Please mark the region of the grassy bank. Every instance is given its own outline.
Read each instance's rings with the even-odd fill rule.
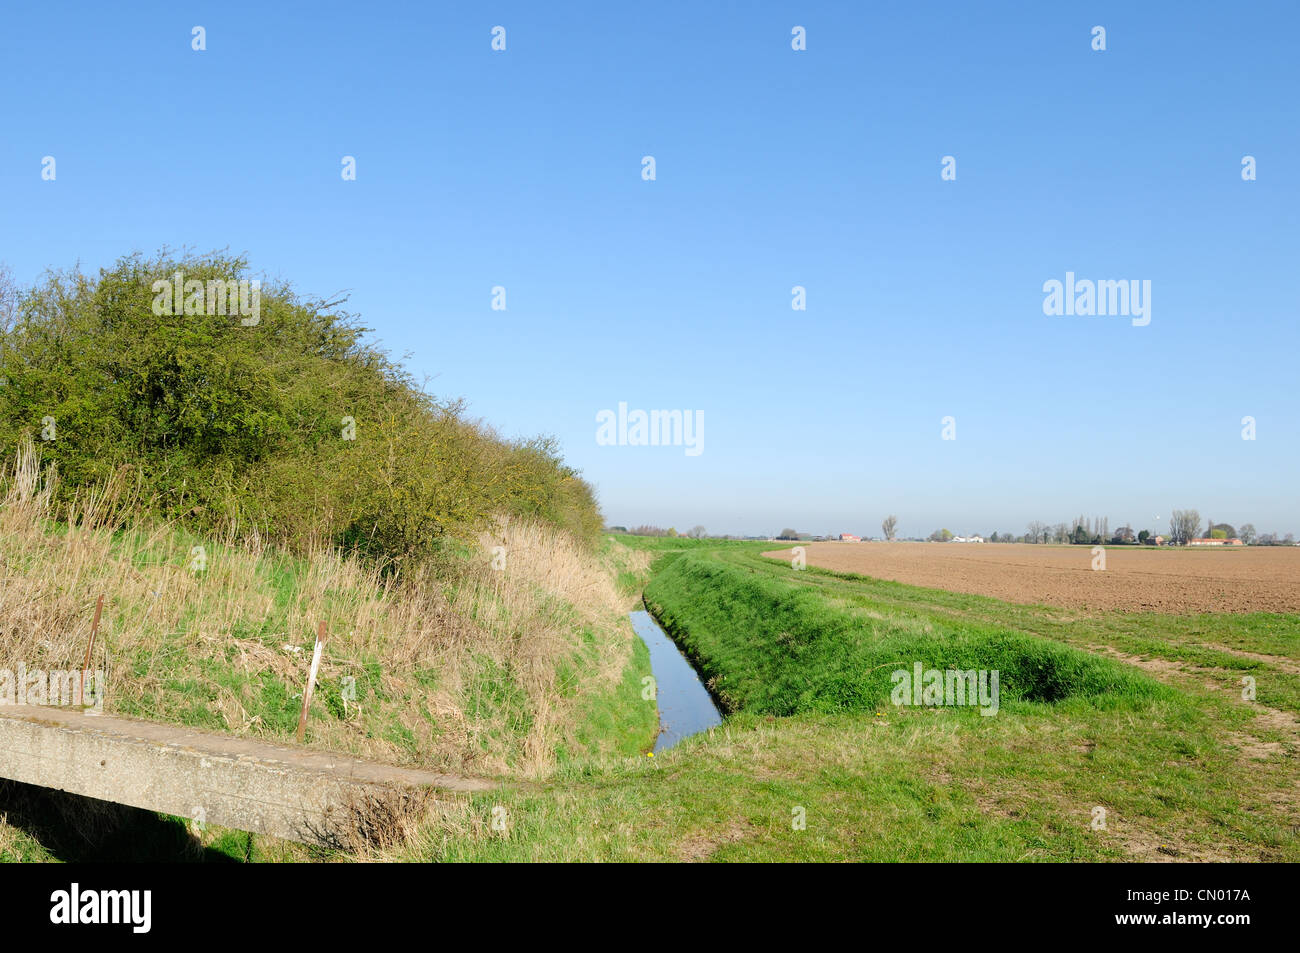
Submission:
[[[623,548],[594,550],[562,531],[534,521],[504,518],[487,534],[419,572],[399,575],[326,547],[304,555],[247,540],[198,538],[175,524],[148,520],[120,522],[100,497],[82,495],[58,507],[52,472],[24,455],[0,480],[0,669],[79,670],[89,641],[96,599],[103,595],[104,610],[91,667],[106,671],[106,712],[292,743],[317,624],[324,621],[330,636],[309,718],[307,744],[374,759],[470,775],[538,782],[564,765],[597,757],[637,757],[654,743],[656,711],[640,697],[640,679],[649,672],[648,653],[625,618],[632,596],[617,589],[617,577],[642,573],[647,557]],[[11,787],[0,795],[0,811],[17,823],[0,825],[0,857],[82,856],[59,829],[121,826],[144,831],[163,857],[171,853],[175,832],[128,810],[88,815],[86,806],[54,801]],[[245,835],[210,831],[205,844],[225,843],[242,858],[248,847]]]
[[[590,698],[582,680],[575,680],[571,726],[539,784],[506,784],[498,792],[440,803],[407,842],[365,853],[372,858],[407,860],[901,860],[914,861],[1299,860],[1293,672],[1299,618],[1260,615],[1201,618],[1074,613],[792,567],[759,554],[773,545],[622,538],[607,544],[598,566],[621,609],[640,591],[733,709],[723,725],[651,758],[616,739],[650,708],[639,701],[644,649],[629,653],[609,691]],[[985,718],[969,708],[892,706],[889,673],[915,661],[929,667],[998,668],[1005,672],[999,713]],[[210,830],[200,843],[216,855],[267,861],[324,857],[296,846]],[[1257,700],[1240,697],[1243,673],[1257,679]]]
[[[1296,728],[1285,707],[1287,654],[1300,619],[1258,615],[1205,619],[1067,613],[817,571],[794,572],[788,564],[758,555],[772,544],[709,544],[624,540],[658,556],[645,597],[736,710],[723,725],[651,760],[609,762],[558,775],[545,791],[507,792],[480,799],[441,821],[441,832],[399,854],[410,859],[819,860],[1003,861],[1300,859],[1297,841]],[[917,658],[929,667],[1005,665],[1009,690],[997,717],[982,717],[969,709],[894,707],[879,673]],[[1256,675],[1260,701],[1242,700],[1239,679],[1244,670]],[[485,820],[494,808],[505,808],[511,828],[494,833]]]
[[[697,662],[703,675],[731,710],[780,715],[814,711],[873,711],[889,704],[892,671],[921,663],[925,669],[999,670],[1001,698],[1015,710],[1018,702],[1056,702],[1076,696],[1102,703],[1142,705],[1168,692],[1157,683],[1128,667],[1045,640],[996,626],[932,619],[897,609],[856,607],[801,583],[799,573],[780,574],[720,559],[713,553],[687,553],[662,569],[646,589],[646,605]]]

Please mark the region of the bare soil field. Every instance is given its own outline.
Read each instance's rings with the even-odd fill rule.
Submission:
[[[949,591],[985,595],[1011,602],[1099,610],[1146,611],[1169,613],[1300,612],[1300,547],[1274,547],[1218,549],[1148,549],[1106,546],[1106,570],[1092,570],[1092,547],[1013,544],[902,543],[854,543],[824,542],[805,544],[807,565]],[[788,549],[763,554],[789,560]]]

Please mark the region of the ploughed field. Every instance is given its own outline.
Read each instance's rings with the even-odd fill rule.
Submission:
[[[949,591],[984,595],[1011,602],[1087,609],[1176,613],[1299,612],[1300,608],[1300,547],[1163,548],[1105,547],[1105,570],[1093,570],[1092,547],[1018,544],[912,543],[855,543],[823,542],[804,544],[808,566]],[[791,558],[788,548],[763,554],[787,561]]]

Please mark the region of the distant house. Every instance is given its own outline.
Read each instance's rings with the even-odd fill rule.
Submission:
[[[838,538],[840,542],[861,542],[861,537],[851,534],[841,533]]]
[[[1157,546],[1164,545],[1165,541],[1165,537],[1162,535],[1156,535],[1147,537],[1147,544]]]
[[[974,535],[970,536],[955,536],[949,541],[956,543],[981,543],[985,542],[984,538],[978,535]]]
[[[1243,545],[1242,541],[1238,539],[1208,538],[1195,538],[1188,541],[1188,545],[1195,546],[1239,546]]]

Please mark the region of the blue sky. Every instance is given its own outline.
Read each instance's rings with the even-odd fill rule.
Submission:
[[[1160,530],[1175,506],[1264,531],[1300,532],[1300,330],[1300,110],[1296,4],[1099,3],[877,4],[844,3],[54,4],[10,8],[0,35],[0,256],[24,282],[51,266],[97,268],[132,250],[231,248],[310,296],[350,292],[350,307],[441,396],[458,397],[507,435],[552,434],[598,490],[608,521],[747,532],[877,532],[883,515],[898,513],[901,533],[1014,531],[1084,513]],[[1044,281],[1078,278],[1151,280],[1151,324],[1134,328],[1126,317],[1044,316]],[[598,446],[595,415],[618,407],[702,411],[705,452],[689,457],[681,447]],[[342,156],[356,156],[357,181],[340,178]],[[807,288],[807,311],[791,310],[792,286]],[[956,157],[956,181],[940,180],[942,156]],[[507,311],[490,310],[494,285],[506,287]],[[1244,155],[1257,158],[1258,180],[1241,180]],[[807,28],[807,50],[791,50],[793,26]],[[1091,49],[1093,25],[1106,27],[1106,52]],[[191,50],[192,26],[205,27],[207,50]],[[657,179],[641,179],[642,156],[655,156]],[[942,417],[955,417],[957,440],[941,440]],[[1245,415],[1257,419],[1257,440],[1240,439]],[[45,155],[56,157],[57,180],[40,179]],[[495,25],[506,27],[506,51],[490,49]]]

